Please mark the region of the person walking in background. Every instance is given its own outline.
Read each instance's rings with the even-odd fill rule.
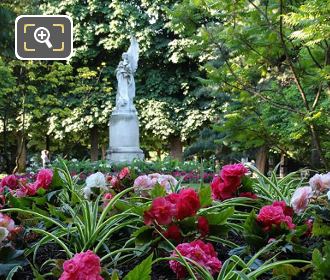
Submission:
[[[41,153],[42,164],[43,168],[45,168],[49,165],[50,161],[49,156],[49,151],[47,150],[42,150]]]

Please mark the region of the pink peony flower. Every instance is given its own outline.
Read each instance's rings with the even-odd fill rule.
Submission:
[[[101,270],[100,263],[100,258],[95,254],[89,250],[88,251],[76,254],[73,258],[64,262],[63,267],[64,271],[59,279],[62,280],[104,280],[100,275]]]
[[[234,181],[239,182],[237,181],[241,182],[238,179],[242,178],[247,172],[248,174],[248,170],[242,163],[238,163],[238,164],[225,165],[222,169],[220,174],[223,179],[225,180],[225,179]]]
[[[53,171],[50,169],[42,169],[38,172],[36,180],[34,184],[35,189],[37,190],[40,188],[42,188],[47,189],[50,185],[52,182],[53,175]]]
[[[285,201],[276,201],[271,205],[276,206],[278,206],[282,208],[283,209],[283,213],[287,216],[288,216],[292,217],[294,213],[292,208],[286,205]]]
[[[141,195],[145,196],[149,196],[148,192],[153,186],[154,185],[152,180],[149,176],[145,175],[141,175],[135,179],[133,186],[134,186],[135,192],[139,193]]]
[[[202,216],[198,218],[198,222],[197,227],[202,237],[206,236],[209,232],[209,224],[207,218],[206,218]]]
[[[169,175],[161,175],[158,179],[157,181],[160,185],[164,187],[167,193],[171,193],[172,186],[173,187],[175,187],[178,183],[178,182],[173,176]]]
[[[5,177],[1,180],[0,185],[1,188],[7,187],[11,189],[16,189],[18,186],[18,180],[16,176],[14,175],[9,175]]]
[[[217,257],[217,255],[211,243],[205,243],[201,240],[197,240],[192,242],[179,244],[176,248],[180,253],[183,256],[196,262],[202,266],[206,269],[213,275],[219,272],[222,265],[221,261]],[[171,260],[169,263],[171,268],[176,274],[179,279],[184,278],[187,274],[186,268],[179,262],[175,260]],[[171,257],[178,257],[176,250],[172,252]]]
[[[110,183],[113,188],[118,188],[120,185],[120,180],[116,177],[112,177]]]
[[[39,188],[39,185],[35,183],[23,185],[16,191],[16,195],[17,197],[34,196]]]
[[[138,177],[137,177],[134,182],[134,186],[146,189],[150,188],[152,186],[152,182],[151,178],[148,178],[150,177],[146,175],[142,175]]]
[[[121,181],[123,179],[130,174],[130,171],[128,167],[125,167],[119,172],[118,177]]]
[[[220,172],[220,176],[215,176],[211,184],[212,194],[213,198],[223,200],[231,198],[236,196],[237,191],[241,184],[242,179],[248,171],[243,164],[239,163],[240,164],[225,165]]]
[[[307,207],[309,203],[309,201],[313,194],[312,188],[308,186],[296,189],[291,199],[291,204],[295,213],[299,214],[303,212]]]
[[[176,213],[175,215],[178,220],[181,220],[187,217],[190,217],[195,215],[200,208],[201,207],[199,197],[197,193],[194,189],[190,188],[186,188],[188,189],[182,189],[178,194],[176,197],[175,206],[176,204]],[[172,198],[174,197],[173,195]]]
[[[309,183],[313,190],[318,192],[322,192],[328,189],[330,189],[330,172],[326,174],[317,174],[315,175],[310,179]]]
[[[304,235],[304,236],[309,237],[312,235],[313,227],[313,223],[314,223],[313,219],[309,219],[305,221],[306,226],[307,224],[307,229]]]
[[[173,217],[176,213],[176,209],[175,204],[172,203],[165,198],[161,197],[160,197],[153,200],[152,204],[150,209],[144,213],[144,220],[145,224],[150,225],[155,221],[159,224],[162,225],[167,225],[171,223]]]
[[[290,208],[286,206],[285,202],[275,202],[271,205],[267,205],[261,208],[257,217],[257,219],[263,226],[263,230],[266,231],[270,231],[274,225],[277,228],[279,228],[281,224],[285,224],[288,228],[288,229],[292,229],[296,226],[292,223],[292,210],[290,210]]]
[[[114,196],[110,193],[105,193],[102,198],[103,203],[102,207],[103,207],[105,208],[113,197]]]
[[[176,224],[171,224],[166,231],[165,233],[164,231],[164,236],[169,239],[172,239],[176,241],[179,241],[182,237],[180,229]]]

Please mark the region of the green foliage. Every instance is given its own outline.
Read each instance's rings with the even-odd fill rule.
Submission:
[[[247,218],[244,224],[244,238],[246,239],[247,243],[257,248],[259,248],[264,245],[265,241],[263,237],[263,233],[261,228],[258,224],[257,221],[257,217],[256,212],[252,211]]]
[[[211,187],[209,186],[204,186],[206,187],[202,187],[199,191],[199,197],[202,209],[204,207],[206,207],[212,204],[211,189]]]
[[[138,265],[123,278],[123,280],[150,280],[151,278],[151,272],[152,264],[153,254],[152,254],[149,256]]]
[[[157,184],[151,191],[150,193],[152,198],[163,197],[166,195],[166,191],[164,187],[159,184]]]
[[[329,275],[330,265],[330,244],[329,240],[324,242],[324,247],[322,248],[322,252],[321,254],[320,250],[316,249],[313,251],[312,261],[314,268],[314,272],[312,278],[313,280],[330,279]]]
[[[226,146],[234,152],[243,152],[263,146],[272,151],[286,152],[295,159],[309,163],[310,153],[314,147],[320,155],[311,164],[316,167],[321,157],[326,165],[325,155],[329,160],[326,150],[329,144],[326,136],[329,131],[328,120],[328,99],[329,61],[328,57],[329,49],[329,30],[327,22],[329,18],[329,6],[327,1],[320,0],[291,2],[283,1],[236,1],[235,5],[230,1],[196,1],[182,0],[168,10],[172,30],[181,37],[176,42],[182,46],[181,53],[186,52],[200,61],[201,67],[206,75],[200,75],[200,81],[204,88],[208,89],[211,95],[221,95],[223,100],[215,129],[220,135],[216,142],[219,146]],[[312,128],[318,128],[316,133]]]
[[[276,201],[285,201],[287,205],[289,205],[293,193],[297,188],[301,187],[304,182],[303,178],[298,177],[299,172],[292,172],[282,178],[277,177],[277,170],[279,165],[271,172],[270,177],[263,175],[258,169],[251,165],[250,167],[255,174],[257,174],[256,179],[253,185],[254,190],[258,195],[260,197],[271,202]]]

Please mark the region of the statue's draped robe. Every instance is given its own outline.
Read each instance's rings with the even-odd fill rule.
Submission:
[[[128,62],[122,61],[119,65],[116,71],[116,75],[118,83],[118,91],[116,101],[116,106],[122,108],[126,108],[130,109],[134,108],[133,105],[133,100],[135,96],[135,86],[134,77],[130,66]]]

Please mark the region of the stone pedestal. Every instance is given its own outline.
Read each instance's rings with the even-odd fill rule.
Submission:
[[[122,163],[124,162],[129,163],[136,159],[143,160],[144,156],[143,152],[140,148],[139,137],[139,124],[137,116],[136,110],[115,110],[112,114],[110,119],[109,128],[110,139],[109,148],[107,152],[107,160],[111,163]]]

